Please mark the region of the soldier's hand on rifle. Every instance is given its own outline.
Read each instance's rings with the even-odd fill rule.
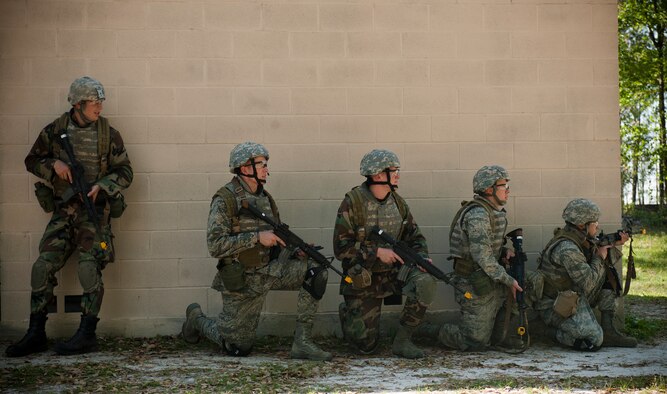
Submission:
[[[66,163],[60,160],[56,160],[54,163],[53,168],[57,175],[60,179],[68,181],[70,183],[72,183],[72,176],[70,168]]]
[[[521,288],[516,280],[514,280],[512,284],[511,290],[512,292],[513,298],[516,299],[516,291],[523,292],[523,289]]]
[[[619,246],[624,244],[630,239],[630,235],[626,232],[621,231],[621,232],[618,233],[621,238],[621,239],[615,242],[614,245]]]
[[[278,245],[278,244],[284,247],[286,246],[283,240],[281,239],[270,230],[266,231],[262,231],[258,233],[258,239],[261,244],[266,247],[272,247]]]
[[[505,258],[508,260],[509,260],[514,257],[515,257],[515,253],[514,250],[510,249],[507,249]]]
[[[377,248],[377,257],[382,263],[386,264],[391,265],[397,262],[404,265],[404,261],[391,249],[385,248]]]
[[[102,188],[98,185],[96,184],[92,186],[90,192],[86,195],[92,200],[93,204],[96,200],[97,196],[101,189]]]
[[[603,260],[605,260],[608,254],[609,247],[610,249],[612,245],[605,245],[597,248],[596,254]]]

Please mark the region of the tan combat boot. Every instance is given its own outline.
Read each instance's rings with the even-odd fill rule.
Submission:
[[[324,351],[311,341],[311,337],[312,325],[297,322],[295,332],[294,339],[290,354],[290,358],[297,359],[307,359],[317,361],[330,361],[333,357],[331,353]]]
[[[614,317],[614,313],[611,311],[601,311],[601,324],[603,331],[603,340],[602,347],[637,347],[637,340],[632,337],[623,335],[615,328],[613,323]]]
[[[182,335],[184,340],[189,343],[194,344],[199,342],[200,336],[198,331],[195,325],[195,320],[200,317],[203,317],[204,315],[199,304],[197,303],[192,303],[187,307],[186,312],[186,320],[182,326]]]
[[[392,345],[392,350],[393,354],[402,357],[411,359],[422,358],[424,357],[424,352],[412,343],[411,339],[412,335],[415,330],[415,327],[410,327],[399,325],[399,328]]]

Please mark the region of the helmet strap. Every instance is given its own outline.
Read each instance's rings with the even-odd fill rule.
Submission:
[[[367,185],[388,185],[390,188],[391,192],[394,192],[397,187],[397,186],[392,184],[391,181],[391,172],[388,167],[382,172],[386,175],[386,180],[384,181],[374,181],[371,176],[367,176],[367,182],[366,180]]]
[[[257,185],[261,187],[262,185],[266,183],[266,180],[263,180],[258,177],[258,174],[256,166],[257,163],[255,162],[254,158],[251,158],[250,161],[252,166],[252,170],[253,170],[252,174],[242,174],[239,168],[238,175],[248,178],[252,178],[256,180]]]
[[[86,105],[86,101],[80,101],[78,107],[78,109],[76,105],[73,108],[75,112],[79,116],[80,120],[84,122],[84,124],[79,126],[86,127],[93,123],[93,120],[90,119],[86,117],[83,111],[84,111]],[[76,116],[75,119],[76,121]]]

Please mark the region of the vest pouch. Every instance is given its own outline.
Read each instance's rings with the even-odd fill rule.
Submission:
[[[225,290],[229,291],[234,292],[238,291],[242,289],[246,286],[245,279],[245,268],[243,264],[237,260],[231,260],[233,261],[224,264],[219,270],[219,277],[223,285]]]
[[[565,319],[569,318],[576,313],[579,296],[577,293],[571,290],[564,291],[559,291],[555,301],[553,307],[554,312],[559,316]]]
[[[111,226],[108,224],[106,224],[101,226],[102,231],[101,234],[96,234],[95,241],[91,250],[91,253],[96,260],[103,263],[105,265],[108,263],[113,263],[115,260],[115,252],[113,242],[114,236],[111,230]]]
[[[489,294],[493,291],[494,285],[492,280],[482,269],[474,271],[467,279],[474,291],[476,296],[484,296]]]
[[[258,268],[265,265],[269,263],[269,257],[270,249],[264,247],[258,244],[252,248],[243,251],[238,254],[238,259],[246,269],[253,269]]]
[[[120,193],[115,197],[108,197],[109,207],[109,216],[112,218],[117,218],[121,217],[127,206],[124,200],[124,196]]]
[[[370,286],[372,281],[372,276],[370,272],[359,264],[355,264],[348,272],[348,275],[352,280],[353,287],[357,289],[362,289],[366,288]]]
[[[42,182],[35,182],[35,193],[37,200],[44,211],[48,213],[55,211],[55,206],[53,189]]]

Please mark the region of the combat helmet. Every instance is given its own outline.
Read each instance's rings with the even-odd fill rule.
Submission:
[[[488,188],[493,186],[499,179],[503,179],[510,180],[509,175],[507,171],[502,167],[497,165],[487,165],[480,168],[474,176],[473,179],[473,191],[476,193],[481,194]]]
[[[101,101],[105,100],[105,93],[103,85],[97,80],[88,76],[84,76],[72,81],[67,98],[69,103],[73,106],[80,102],[89,100],[94,101],[98,100]]]
[[[246,141],[235,146],[230,153],[229,166],[229,170],[231,173],[235,173],[235,169],[239,168],[250,160],[257,157],[264,156],[268,161],[269,157],[269,152],[263,145],[254,142]]]
[[[578,198],[569,202],[563,211],[562,218],[567,222],[576,225],[585,225],[586,223],[598,221],[600,216],[600,209],[593,201],[582,198]]]
[[[363,176],[372,176],[380,173],[390,167],[400,167],[400,162],[398,156],[391,151],[383,149],[374,149],[364,155],[360,163],[360,174]]]

